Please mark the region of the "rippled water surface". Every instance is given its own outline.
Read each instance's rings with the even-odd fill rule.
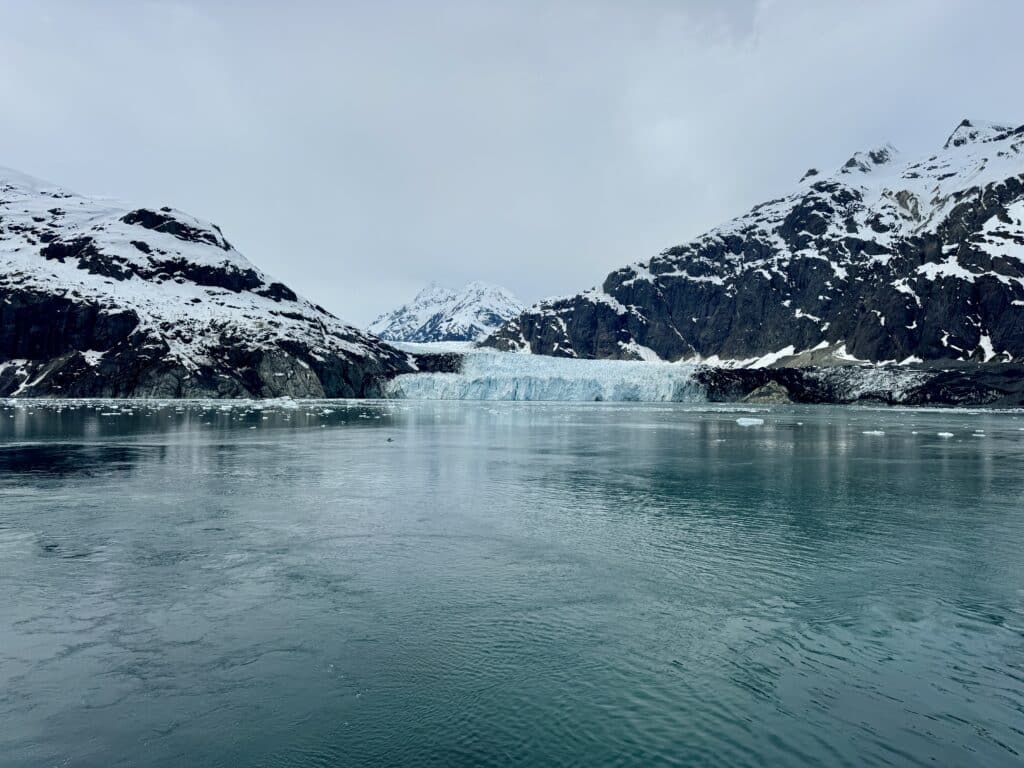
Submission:
[[[711,407],[391,402],[247,405],[187,404],[0,405],[0,766],[456,765],[1012,765],[1024,760],[1024,420],[1019,414],[792,408],[748,413]]]

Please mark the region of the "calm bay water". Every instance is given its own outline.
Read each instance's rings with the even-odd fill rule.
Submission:
[[[389,402],[250,405],[182,404],[0,405],[0,766],[251,765],[1015,765],[1024,760],[1024,418],[1020,415],[796,407],[747,413],[713,407]],[[736,418],[762,418],[764,423],[741,427]]]

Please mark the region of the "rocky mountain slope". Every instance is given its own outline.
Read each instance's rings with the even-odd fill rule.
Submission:
[[[236,250],[216,226],[171,208],[135,208],[87,198],[11,170],[0,169],[0,395],[43,396],[359,396],[376,394],[383,378],[414,369],[408,356],[340,320],[259,271]]]
[[[391,312],[383,314],[373,321],[368,330],[386,340],[412,342],[480,341],[506,321],[523,311],[523,304],[506,289],[481,282],[471,282],[458,292],[433,284],[425,288],[409,303]]]
[[[689,243],[670,248],[652,259],[612,272],[599,287],[571,297],[542,302],[508,322],[484,343],[499,348],[567,357],[731,361],[763,365],[833,363],[860,361],[908,363],[942,361],[1006,362],[1024,359],[1024,128],[964,120],[937,152],[923,159],[903,161],[891,145],[856,154],[833,174],[809,169],[795,190],[767,203]]]

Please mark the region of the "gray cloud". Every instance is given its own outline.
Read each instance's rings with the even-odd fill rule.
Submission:
[[[215,221],[256,264],[347,319],[364,324],[433,279],[451,285],[478,278],[503,284],[528,300],[587,287],[621,264],[645,258],[782,192],[809,166],[834,167],[857,149],[891,141],[910,155],[936,149],[962,116],[1024,122],[1016,72],[1024,5],[1013,1],[919,0],[847,3],[809,0],[517,2],[211,2],[207,0],[93,3],[0,1],[1,163],[75,188],[151,204],[169,203]]]

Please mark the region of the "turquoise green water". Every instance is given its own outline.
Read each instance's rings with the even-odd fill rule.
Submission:
[[[228,408],[215,404],[46,407],[0,403],[0,766],[454,765],[1015,765],[1024,759],[1024,435],[1022,415],[803,408],[746,413],[689,406],[389,402]]]

